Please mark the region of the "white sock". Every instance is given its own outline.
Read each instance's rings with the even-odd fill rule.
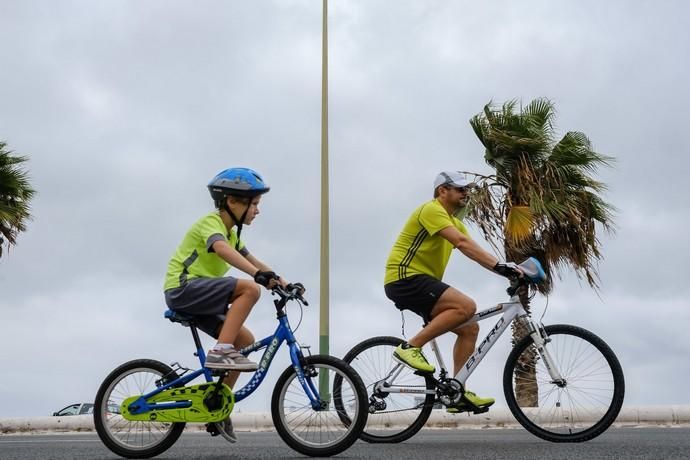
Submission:
[[[217,343],[212,349],[212,351],[219,352],[227,352],[235,348],[233,344]]]

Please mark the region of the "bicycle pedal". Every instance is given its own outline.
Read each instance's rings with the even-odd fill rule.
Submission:
[[[433,373],[435,372],[430,372],[418,370],[415,370],[413,374],[418,375],[423,377],[427,376],[435,374]]]
[[[229,372],[228,370],[222,369],[211,369],[211,375],[215,377],[226,377]]]
[[[206,424],[206,431],[211,434],[212,437],[217,436],[221,434],[217,426],[217,424],[213,423],[210,423]]]
[[[473,415],[474,414],[478,414],[485,413],[489,411],[489,407],[479,407],[476,409],[472,410]]]

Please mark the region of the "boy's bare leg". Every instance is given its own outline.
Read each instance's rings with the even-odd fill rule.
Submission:
[[[252,333],[246,327],[242,326],[237,336],[234,344],[236,349],[240,349],[254,343],[255,339]],[[233,371],[228,373],[228,374],[222,382],[227,385],[232,389],[233,389],[241,372]]]
[[[218,339],[218,343],[232,344],[236,346],[236,341],[239,333],[244,323],[252,309],[260,297],[260,286],[252,281],[246,280],[238,280],[237,285],[230,300],[231,304],[220,332]]]

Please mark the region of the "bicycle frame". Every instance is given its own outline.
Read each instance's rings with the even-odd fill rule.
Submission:
[[[542,325],[533,321],[520,302],[518,296],[512,296],[509,302],[500,303],[493,307],[478,312],[469,320],[464,323],[459,327],[476,323],[500,314],[502,315],[491,330],[487,334],[459,371],[454,377],[464,387],[467,380],[511,323],[516,320],[524,321],[528,328],[528,332],[532,336],[538,353],[544,361],[545,366],[554,382],[562,382],[563,378],[548,351],[544,346],[549,340],[545,333]],[[405,366],[399,362],[391,371],[386,378],[376,383],[375,389],[390,393],[417,393],[422,394],[435,393],[435,390],[415,389],[408,386],[397,386],[393,383]],[[437,343],[435,339],[430,342],[432,350],[440,366],[442,376],[446,375],[446,367]]]
[[[287,316],[281,309],[276,315],[279,323],[274,333],[267,337],[239,350],[245,356],[251,353],[266,348],[256,370],[249,382],[235,393],[235,403],[243,400],[255,391],[265,378],[268,369],[279,348],[286,341],[289,347],[291,361],[301,385],[309,399],[313,408],[318,410],[321,406],[320,396],[317,389],[311,380],[306,378],[303,369],[303,355],[290,326]],[[190,401],[159,403],[148,403],[147,400],[153,396],[173,387],[183,386],[202,375],[208,383],[213,382],[212,370],[204,367],[205,361],[205,355],[195,324],[189,324],[195,343],[197,356],[202,367],[187,375],[183,375],[138,398],[132,405],[132,413],[137,414],[155,410],[186,408],[192,406]]]

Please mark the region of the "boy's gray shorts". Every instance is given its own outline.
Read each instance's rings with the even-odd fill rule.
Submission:
[[[219,278],[198,278],[187,281],[183,286],[165,291],[165,298],[167,306],[172,310],[189,315],[194,316],[200,329],[211,336],[217,338],[221,326],[224,321],[230,303],[230,299],[237,285],[237,279],[233,277],[223,277]]]

